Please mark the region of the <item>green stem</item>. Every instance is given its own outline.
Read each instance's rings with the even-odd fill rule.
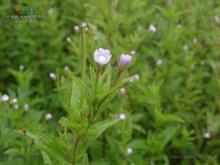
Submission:
[[[73,165],[75,163],[76,159],[76,154],[81,140],[81,136],[78,136],[76,140],[74,145],[73,156]]]
[[[82,79],[84,79],[86,74],[86,41],[85,28],[81,27],[80,42],[80,43],[81,59],[80,57],[81,61],[81,75]]]
[[[117,74],[116,77],[115,81],[112,83],[111,87],[115,86],[119,80],[120,78],[120,76],[123,71],[124,70],[119,69]]]
[[[98,85],[99,81],[98,83],[101,69],[99,65],[98,65],[96,74],[95,85],[95,95],[97,92]]]
[[[106,156],[106,137],[105,132],[103,132],[102,139],[102,155],[104,159]],[[103,121],[106,117],[106,113],[104,110],[102,113],[102,119]]]

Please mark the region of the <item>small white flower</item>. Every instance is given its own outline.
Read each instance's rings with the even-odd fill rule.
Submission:
[[[196,45],[198,42],[197,38],[194,38],[193,40],[193,44]]]
[[[51,7],[48,11],[49,16],[50,15],[53,14],[55,10],[52,8]]]
[[[205,64],[205,61],[201,60],[203,61],[200,61],[200,64],[203,65]]]
[[[182,28],[182,26],[183,25],[179,24],[177,26],[178,29]]]
[[[135,81],[139,81],[140,80],[140,76],[137,74],[133,75],[135,76],[130,77],[129,83],[133,83]]]
[[[19,107],[18,103],[17,105],[16,103],[14,106],[15,109],[18,109]]]
[[[159,59],[158,59],[156,63],[158,66],[162,64],[163,62],[163,60]]]
[[[56,79],[56,77],[55,73],[51,73],[53,72],[49,73],[49,77],[54,80]]]
[[[17,99],[15,98],[11,100],[11,103],[16,104],[17,103]]]
[[[133,57],[136,53],[133,49],[130,53]]]
[[[210,139],[211,135],[210,132],[205,132],[203,135],[204,138],[206,139]]]
[[[67,37],[66,40],[67,42],[71,43],[72,41],[70,37]]]
[[[124,113],[120,113],[122,114],[119,114],[118,118],[120,119],[118,120],[125,120],[126,119],[126,115]]]
[[[7,94],[3,94],[5,95],[2,95],[1,99],[4,103],[5,102],[9,101],[9,96]]]
[[[220,17],[218,16],[214,16],[214,19],[215,23],[220,23]]]
[[[131,155],[133,152],[132,148],[127,148],[127,155]]]
[[[153,33],[157,31],[156,27],[152,24],[151,24],[148,29],[150,31],[148,32],[153,32]]]
[[[183,48],[186,52],[188,49],[188,45],[184,45]]]
[[[65,72],[69,72],[70,70],[68,66],[65,66],[64,69]]]
[[[134,80],[137,81],[141,80],[140,79],[140,76],[137,74],[134,75]]]
[[[80,32],[80,27],[77,25],[74,26],[74,31],[76,32]]]
[[[87,25],[84,21],[81,26],[81,27],[86,28],[87,26]]]
[[[95,62],[101,65],[105,65],[106,64],[110,61],[111,57],[111,54],[109,50],[101,48],[98,49],[97,48],[94,54],[94,58]]]
[[[19,69],[20,71],[24,70],[24,65],[19,65]]]
[[[122,87],[121,89],[120,87],[119,93],[120,91],[120,95],[126,95],[126,89]]]
[[[88,27],[85,27],[85,31],[88,31]]]
[[[52,119],[52,114],[50,113],[46,113],[45,116],[45,120],[47,120],[47,121],[51,119]]]
[[[27,112],[29,111],[29,106],[26,102],[26,104],[24,104],[24,111]]]

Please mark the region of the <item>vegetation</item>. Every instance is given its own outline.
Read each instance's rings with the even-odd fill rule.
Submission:
[[[131,164],[136,165],[193,164],[218,165],[220,161],[220,57],[219,41],[220,27],[220,1],[214,0],[184,0],[180,1],[168,0],[89,0],[41,1],[1,0],[0,5],[1,20],[0,37],[0,83],[0,165],[39,165],[43,164],[52,165],[69,165],[73,164],[84,165],[124,165]]]

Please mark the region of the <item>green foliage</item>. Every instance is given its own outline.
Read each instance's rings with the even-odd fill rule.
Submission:
[[[63,164],[101,165],[108,164],[122,165],[133,164],[139,165],[152,164],[219,164],[220,160],[219,138],[220,130],[219,112],[220,106],[220,65],[219,50],[220,2],[213,0],[206,1],[194,0],[189,1],[159,0],[105,0],[27,1],[13,1],[1,0],[0,5],[1,18],[0,39],[0,69],[0,164],[37,165],[46,164],[50,165]],[[99,48],[109,49],[112,55],[111,61],[108,65],[100,66],[95,63],[93,56],[94,51]],[[118,64],[121,53],[130,54],[133,49],[136,53],[132,58],[132,63],[124,72],[119,72]],[[35,9],[31,15],[46,16],[42,19],[28,20],[17,14],[25,9],[30,14],[30,10]],[[1,97],[6,94],[10,97],[8,101],[3,101]],[[87,24],[88,29],[80,27],[83,22]],[[125,114],[125,119],[120,120],[120,114]],[[79,31],[73,29],[75,25],[79,26]],[[55,77],[50,78],[49,73],[54,73]],[[10,16],[19,16],[18,20]],[[150,29],[150,24],[156,28]],[[63,69],[66,65],[70,69]],[[134,83],[137,78],[141,80]],[[131,148],[133,153],[128,153]]]

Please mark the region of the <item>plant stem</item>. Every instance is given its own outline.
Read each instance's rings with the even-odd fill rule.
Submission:
[[[117,84],[118,81],[122,72],[124,72],[120,69],[119,69],[117,74],[116,77],[115,81],[112,83],[111,87],[112,87]]]
[[[206,146],[207,142],[207,141],[208,140],[204,139],[200,148],[200,152],[202,153]]]
[[[95,85],[95,95],[97,92],[98,85],[99,81],[98,83],[99,79],[100,71],[101,69],[99,65],[98,65],[96,74]]]
[[[106,139],[105,132],[103,132],[102,139],[102,155],[104,159],[106,156]],[[102,120],[104,120],[106,116],[106,112],[104,111],[103,110],[102,114],[101,118],[102,116]]]
[[[80,42],[80,47],[81,55],[80,53],[81,57],[81,78],[84,79],[86,74],[86,41],[85,28],[83,27],[81,27]]]
[[[76,154],[78,149],[79,143],[80,145],[81,136],[78,136],[76,140],[74,145],[73,156],[73,165],[75,163],[76,159]]]

